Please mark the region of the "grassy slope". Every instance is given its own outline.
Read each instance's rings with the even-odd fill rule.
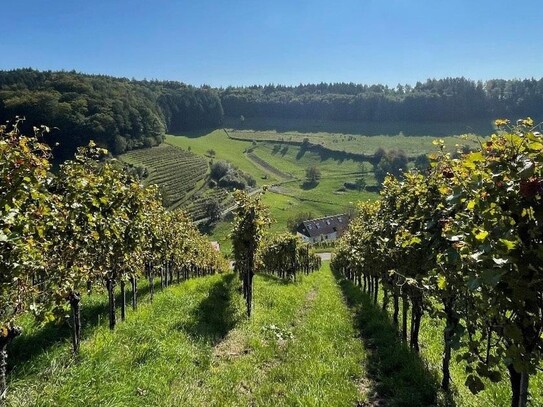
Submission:
[[[216,153],[215,160],[225,160],[231,162],[242,170],[253,175],[259,185],[270,183],[262,180],[263,175],[264,177],[268,173],[244,156],[244,151],[251,146],[251,142],[237,141],[228,139],[223,130],[216,130],[209,133],[198,137],[182,136],[166,136],[166,142],[173,145],[182,147],[184,149],[190,148],[193,153],[202,155],[207,154],[208,149],[213,149]]]
[[[359,163],[352,160],[342,160],[326,157],[310,152],[301,153],[300,148],[292,145],[285,151],[274,151],[274,145],[270,143],[260,142],[253,146],[252,140],[264,136],[284,137],[302,140],[306,136],[328,143],[333,148],[359,152],[373,153],[378,147],[402,149],[413,155],[436,149],[432,144],[433,136],[422,137],[388,136],[352,136],[335,133],[326,133],[320,127],[313,132],[289,132],[243,130],[246,141],[229,140],[224,130],[216,130],[206,134],[189,134],[185,136],[167,136],[166,142],[187,149],[198,154],[204,154],[210,149],[216,150],[216,160],[227,160],[254,176],[259,186],[282,183],[265,194],[264,202],[271,207],[272,216],[276,221],[271,228],[271,232],[281,232],[286,230],[287,220],[302,212],[312,212],[316,217],[345,212],[356,202],[367,199],[376,199],[377,194],[348,190],[343,192],[339,190],[346,181],[354,182],[360,173]],[[230,253],[230,242],[228,237],[231,227],[230,222],[220,222],[215,229],[211,238],[220,242],[223,253]],[[250,148],[254,148],[253,154],[281,172],[293,174],[298,180],[288,182],[249,159],[244,152]],[[306,168],[314,164],[321,170],[322,178],[316,187],[306,190],[302,186]],[[457,128],[449,124],[437,125],[437,134],[451,134]],[[370,165],[366,162],[364,175],[368,185],[374,185],[375,181]],[[245,123],[244,127],[272,127],[278,125],[252,120]],[[312,123],[294,123],[293,126],[303,130]],[[351,122],[350,127],[345,127],[343,131],[362,131],[353,127]],[[460,140],[449,137],[448,144],[452,146]],[[428,130],[423,127],[411,130],[422,132]],[[281,131],[287,131],[288,128],[277,128]]]
[[[359,164],[351,160],[322,159],[318,154],[307,152],[301,155],[298,147],[290,146],[287,152],[283,154],[273,152],[273,146],[266,143],[259,143],[254,150],[254,154],[276,168],[284,172],[291,173],[299,180],[283,183],[279,187],[264,194],[264,202],[271,207],[271,213],[275,221],[271,228],[271,232],[281,232],[286,230],[286,220],[301,212],[312,212],[315,217],[345,212],[355,202],[365,199],[375,199],[376,195],[372,193],[354,191],[338,192],[346,181],[353,181],[357,178],[353,173],[359,171]],[[186,148],[191,147],[191,151],[200,154],[206,153],[208,149],[213,148],[216,153],[216,160],[228,160],[243,170],[251,173],[257,181],[258,185],[268,185],[280,182],[284,180],[251,161],[243,152],[247,149],[253,147],[252,142],[237,141],[228,139],[222,130],[217,130],[208,134],[197,137],[183,136],[168,136],[166,142]],[[222,251],[226,253],[230,253],[230,242],[228,237],[231,227],[230,222],[219,222],[211,238],[220,242]],[[321,172],[322,178],[319,184],[311,189],[303,189],[302,185],[306,168],[312,165],[317,165]],[[374,184],[373,176],[371,172],[366,175],[368,184]],[[267,179],[262,178],[267,175]]]
[[[156,294],[152,305],[145,296],[137,312],[129,312],[127,321],[119,324],[116,332],[110,332],[106,325],[104,296],[85,298],[85,336],[80,357],[74,360],[70,352],[68,331],[54,327],[35,329],[27,326],[27,331],[10,350],[17,367],[11,372],[6,406],[127,406],[142,405],[165,406],[235,406],[242,405],[265,406],[359,406],[381,405],[414,407],[431,406],[482,406],[507,407],[509,394],[507,381],[492,385],[477,396],[472,396],[463,384],[465,374],[461,366],[452,364],[454,388],[452,398],[448,399],[438,391],[440,354],[442,350],[440,324],[426,319],[421,332],[422,345],[421,358],[401,344],[389,317],[353,284],[337,276],[335,280],[326,262],[323,269],[294,283],[286,283],[270,276],[258,275],[255,279],[255,300],[252,320],[244,318],[238,278],[232,274],[218,275],[189,281]],[[540,375],[530,382],[535,406],[543,403],[543,379]],[[142,294],[147,290],[142,283]]]
[[[435,151],[435,146],[431,143],[437,138],[432,136],[379,135],[373,136],[367,136],[354,134],[328,133],[321,132],[317,133],[300,133],[296,132],[282,133],[263,131],[233,131],[229,131],[232,136],[247,139],[248,141],[255,140],[283,140],[301,142],[307,137],[312,144],[320,144],[332,150],[341,151],[350,151],[370,155],[374,153],[377,149],[382,147],[386,150],[400,149],[404,151],[408,156],[415,157],[421,154],[426,154]],[[462,144],[475,145],[473,136],[463,137],[442,135],[448,139],[447,146],[454,150],[455,144]]]
[[[354,405],[367,397],[359,389],[364,353],[361,343],[356,339],[351,317],[331,274],[326,265],[323,271],[304,277],[296,283],[286,284],[272,277],[256,276],[254,316],[249,322],[242,314],[237,277],[231,274],[213,276],[186,282],[157,294],[153,305],[143,302],[136,313],[129,313],[128,320],[111,333],[105,325],[87,329],[88,337],[83,343],[80,357],[74,361],[71,356],[68,343],[57,344],[44,353],[38,350],[12,373],[7,406],[123,406],[146,405],[160,406],[315,405]]]

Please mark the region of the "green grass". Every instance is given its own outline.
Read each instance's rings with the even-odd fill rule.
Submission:
[[[437,138],[434,136],[406,136],[401,134],[391,135],[383,135],[367,136],[354,134],[328,133],[299,133],[295,132],[285,133],[278,133],[274,132],[246,130],[247,131],[228,131],[233,137],[264,142],[270,140],[280,141],[285,140],[283,146],[290,142],[302,142],[306,137],[312,144],[319,144],[331,150],[342,152],[351,152],[369,155],[373,155],[378,148],[383,148],[386,150],[403,150],[409,157],[415,157],[421,154],[426,154],[437,151],[432,143]],[[456,144],[473,146],[477,145],[476,138],[471,135],[466,137],[441,135],[446,141],[446,147],[453,152]]]
[[[509,405],[508,381],[491,385],[476,397],[462,384],[466,378],[461,365],[452,364],[453,392],[448,399],[438,390],[441,349],[441,322],[425,318],[421,333],[421,354],[417,355],[402,344],[388,314],[373,304],[368,296],[350,282],[330,272],[329,265],[326,261],[321,270],[290,283],[268,275],[256,275],[253,316],[249,321],[244,315],[238,277],[230,273],[191,280],[156,293],[152,305],[145,293],[148,287],[141,285],[142,300],[136,312],[129,311],[127,321],[119,323],[114,333],[107,328],[105,297],[98,293],[84,299],[84,337],[80,357],[71,356],[68,329],[59,327],[34,327],[25,319],[26,332],[10,349],[10,361],[17,366],[10,373],[7,406],[132,406],[137,405],[170,406],[360,406],[379,405],[412,407],[435,406],[481,406],[504,407]],[[542,405],[543,378],[539,374],[530,381],[534,405]]]
[[[270,122],[280,130],[234,130],[235,135],[243,135],[247,141],[230,140],[224,130],[215,130],[208,133],[189,134],[182,136],[167,136],[166,142],[202,155],[212,148],[216,154],[214,160],[226,160],[254,176],[258,186],[268,185],[272,186],[264,197],[264,203],[270,207],[275,222],[269,230],[273,233],[286,231],[287,221],[300,213],[313,213],[315,217],[337,214],[350,210],[356,202],[368,199],[377,199],[377,194],[343,189],[345,182],[353,182],[363,174],[368,185],[376,185],[371,166],[368,162],[361,167],[360,162],[350,159],[341,159],[339,155],[322,154],[302,150],[299,146],[282,144],[281,149],[277,150],[277,144],[261,141],[254,144],[253,140],[261,140],[267,138],[282,138],[300,141],[309,136],[313,142],[324,143],[333,149],[373,154],[377,148],[382,147],[386,149],[402,149],[411,155],[418,155],[425,152],[434,151],[433,136],[376,135],[366,136],[326,132],[326,126],[321,123],[316,131],[300,132],[286,131],[289,126],[304,130],[310,123],[285,122],[286,127],[282,128],[276,123],[265,121],[249,120],[243,127],[266,128]],[[228,236],[231,229],[230,221],[221,221],[211,233],[211,239],[218,240],[224,253],[230,253],[231,246]],[[321,181],[315,186],[310,188],[304,187],[305,172],[308,167],[314,165],[321,171]],[[436,131],[450,134],[454,127],[450,124],[436,124]],[[464,141],[454,137],[448,137],[446,143],[453,147],[455,143]],[[346,126],[343,130],[356,130],[350,122],[351,127]],[[252,150],[253,159],[244,152]],[[387,130],[393,129],[385,123],[383,128]],[[415,130],[422,131],[426,130],[423,126]],[[292,175],[295,179],[290,181],[288,174]]]
[[[144,300],[135,313],[129,312],[127,321],[118,325],[117,329],[112,333],[105,324],[100,324],[91,329],[86,329],[87,338],[83,341],[80,356],[75,359],[71,356],[69,344],[62,340],[44,349],[40,349],[34,356],[16,366],[10,377],[8,406],[74,406],[93,405],[108,406],[163,405],[174,380],[182,376],[188,382],[197,381],[198,377],[206,368],[210,347],[222,339],[239,320],[241,312],[236,301],[236,279],[233,274],[191,280],[156,294],[153,305]],[[33,349],[37,345],[27,341],[24,348]],[[92,296],[92,302],[96,304],[100,297],[104,303],[104,297]],[[85,297],[84,310],[89,308],[89,302]]]
[[[493,383],[487,380],[484,381],[486,389],[477,395],[473,395],[465,385],[466,375],[463,365],[454,362],[455,355],[461,351],[453,351],[451,367],[451,376],[454,387],[453,394],[458,406],[467,407],[492,406],[495,407],[508,407],[510,403],[511,391],[510,393],[508,374],[504,366],[502,372],[503,381],[497,383]],[[441,368],[441,361],[443,349],[443,342],[441,338],[443,334],[444,322],[425,316],[421,329],[420,341],[422,342],[421,354],[431,368],[437,371]],[[530,378],[530,391],[532,398],[532,406],[543,406],[543,373],[538,373],[537,375]]]
[[[270,207],[272,217],[275,221],[270,228],[271,233],[286,231],[287,220],[302,212],[311,212],[317,217],[345,212],[360,200],[376,199],[377,195],[373,193],[353,191],[339,191],[347,181],[354,182],[360,175],[360,167],[358,162],[351,160],[342,160],[331,158],[323,158],[318,154],[311,152],[300,152],[300,147],[290,146],[286,152],[274,152],[273,145],[268,143],[258,143],[255,147],[251,141],[244,142],[228,139],[223,130],[216,130],[204,135],[192,136],[168,136],[166,142],[184,148],[191,147],[192,153],[205,154],[210,147],[216,151],[215,160],[226,160],[253,175],[259,186],[281,184],[270,189],[264,196],[263,202]],[[220,242],[222,253],[230,253],[231,245],[228,235],[232,227],[229,221],[221,221],[211,233],[211,239]],[[319,183],[313,188],[304,188],[305,169],[314,164],[320,169],[322,177]],[[284,173],[291,173],[297,179],[289,180],[277,175],[276,171],[270,171],[249,159],[244,152],[252,148],[254,154],[272,167]],[[375,180],[372,172],[368,171],[364,175],[368,184],[375,185]],[[366,171],[372,168],[366,165]]]
[[[209,149],[213,149],[216,153],[214,161],[228,161],[247,173],[253,175],[259,185],[265,184],[270,182],[265,182],[262,178],[268,174],[265,170],[255,164],[244,155],[244,151],[251,147],[251,142],[229,140],[223,130],[215,130],[207,134],[196,137],[186,136],[174,136],[170,135],[166,136],[166,143],[186,149],[190,148],[191,152],[201,155],[205,155]]]
[[[396,330],[387,314],[378,307],[374,306],[369,296],[351,282],[336,274],[337,280],[348,303],[354,313],[360,334],[368,355],[365,361],[364,367],[367,372],[369,380],[367,386],[369,391],[373,396],[373,401],[386,400],[388,405],[393,406],[416,407],[433,406],[437,404],[438,398],[438,383],[436,375],[426,367],[424,361],[417,355],[400,343]]]
[[[312,165],[317,165],[324,175],[337,175],[354,173],[360,171],[359,162],[351,160],[342,160],[331,158],[322,158],[319,154],[309,151],[301,152],[299,147],[291,145],[285,152],[278,151],[274,152],[274,144],[262,142],[257,144],[254,153],[262,159],[285,172],[290,173],[299,178],[304,178],[306,168]],[[372,165],[366,164],[366,169],[370,170]]]
[[[311,212],[317,217],[342,213],[350,210],[357,201],[377,198],[375,193],[352,191],[338,193],[336,190],[342,185],[340,180],[332,178],[328,180],[323,180],[314,189],[305,191],[300,188],[300,182],[295,182],[293,186],[287,184],[267,191],[263,196],[263,203],[269,207],[272,223],[266,233],[282,233],[287,231],[287,222],[297,214]],[[221,247],[221,252],[227,255],[231,253],[231,242],[229,236],[233,226],[231,221],[223,220],[218,223],[210,235],[210,239],[218,241]],[[273,192],[278,189],[281,193]]]
[[[351,317],[327,265],[321,271],[301,278],[297,283],[286,283],[273,277],[263,275],[255,277],[255,299],[253,316],[250,321],[243,317],[238,278],[233,274],[217,275],[188,281],[155,294],[154,303],[142,302],[137,312],[130,312],[127,321],[119,324],[114,333],[101,323],[89,332],[82,344],[81,355],[74,360],[66,339],[44,349],[37,349],[11,373],[6,406],[129,406],[142,405],[165,406],[236,406],[241,405],[272,406],[319,405],[346,406],[365,401],[367,397],[360,387],[364,354],[361,342],[356,337]]]

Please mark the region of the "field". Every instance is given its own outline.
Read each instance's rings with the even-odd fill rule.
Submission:
[[[329,157],[325,159],[315,152],[303,151],[297,146],[291,146],[279,152],[273,143],[245,141],[230,140],[223,130],[217,130],[198,137],[182,136],[167,136],[166,142],[204,155],[210,147],[215,151],[215,160],[226,160],[253,175],[257,181],[258,186],[266,185],[271,186],[262,199],[270,207],[272,216],[275,220],[270,232],[286,231],[287,220],[302,212],[311,212],[316,217],[349,211],[357,201],[365,199],[375,199],[376,193],[344,189],[344,183],[348,181],[353,182],[359,177],[363,175],[368,185],[376,184],[369,164],[361,167],[360,162]],[[231,228],[230,221],[219,222],[211,238],[220,242],[223,252],[230,253],[230,243],[228,235]],[[306,168],[313,165],[319,168],[322,178],[316,186],[304,185]]]
[[[421,154],[427,154],[435,151],[435,146],[431,143],[437,138],[432,136],[407,136],[403,134],[370,136],[336,133],[325,133],[321,132],[313,133],[308,133],[290,132],[280,133],[273,131],[234,130],[228,129],[228,134],[234,138],[250,141],[271,141],[287,145],[290,143],[300,143],[305,139],[314,144],[318,144],[327,148],[333,151],[342,152],[354,152],[366,155],[373,155],[378,148],[384,148],[385,150],[400,149],[404,151],[409,157],[415,157]],[[470,134],[465,136],[442,136],[447,138],[447,145],[453,150],[456,144],[461,145],[473,145],[476,143],[474,135]]]
[[[373,122],[334,121],[324,120],[261,118],[246,118],[242,121],[237,117],[225,117],[223,127],[236,130],[247,130],[282,133],[289,133],[289,132],[310,134],[314,133],[335,134],[341,135],[346,134],[368,136],[394,136],[401,133],[407,136],[425,136],[436,138],[473,133],[471,134],[487,135],[494,131],[494,124],[488,120],[482,120],[454,122],[388,122],[384,120]]]
[[[436,150],[432,143],[434,137],[426,136],[410,137],[399,135],[366,137],[322,132],[316,133],[285,132],[248,130],[232,131],[216,130],[205,134],[190,134],[183,136],[167,136],[167,143],[204,155],[211,147],[215,153],[214,160],[226,160],[255,177],[258,186],[266,185],[271,186],[263,198],[265,203],[270,206],[272,215],[276,221],[269,230],[273,233],[286,230],[287,221],[298,213],[311,213],[316,217],[350,211],[356,202],[367,199],[376,199],[376,193],[343,188],[346,181],[353,183],[357,179],[363,177],[367,185],[376,185],[371,163],[350,159],[346,159],[334,154],[326,155],[312,151],[306,151],[298,145],[263,141],[267,139],[293,139],[301,143],[306,136],[314,143],[327,143],[336,150],[368,154],[373,154],[377,148],[382,147],[386,149],[402,149],[413,156]],[[211,237],[219,242],[224,253],[230,253],[229,233],[231,228],[229,220],[218,223]],[[321,180],[317,185],[311,186],[304,185],[306,169],[314,165],[321,171]],[[446,141],[453,148],[456,143],[466,143],[465,139],[450,136]],[[243,137],[246,141],[229,139],[228,133]]]
[[[478,142],[474,136],[466,137],[457,136],[461,130],[491,130],[490,123],[478,123],[467,126],[459,124],[441,123],[434,126],[381,123],[380,134],[375,123],[358,125],[351,123],[313,123],[297,121],[249,120],[241,124],[233,119],[227,119],[226,124],[231,129],[167,136],[165,145],[159,147],[167,151],[176,150],[207,161],[227,161],[254,177],[259,188],[265,185],[270,187],[264,197],[264,202],[270,206],[272,215],[276,221],[271,227],[270,232],[285,231],[288,220],[300,213],[311,213],[316,217],[350,211],[356,202],[367,199],[376,199],[376,193],[345,188],[345,183],[353,183],[362,177],[367,186],[376,186],[371,163],[347,156],[342,152],[363,154],[370,156],[379,148],[403,150],[411,157],[435,151],[435,147],[432,143],[438,135],[443,136],[450,150],[454,150],[457,144],[463,145]],[[201,175],[195,183],[195,188],[188,193],[166,193],[174,203],[170,207],[181,207],[188,210],[195,219],[203,218],[205,202],[212,196],[228,208],[233,199],[223,190],[209,190]],[[187,177],[171,160],[159,163],[154,148],[130,153],[121,157],[131,163],[149,167],[151,175],[149,182],[164,182],[165,176],[156,173],[170,174],[171,179]],[[224,253],[230,252],[229,232],[232,226],[228,220],[220,222],[213,231],[211,239],[219,241]],[[321,173],[321,180],[313,186],[305,183],[306,169],[315,165]],[[322,145],[333,152],[306,150],[300,144],[306,137],[312,143]],[[390,133],[403,128],[405,133]],[[334,132],[330,130],[343,130],[349,133]],[[424,135],[410,135],[416,131]],[[146,157],[146,151],[152,152]],[[233,140],[228,135],[238,138]]]
[[[142,284],[140,307],[112,332],[107,327],[106,305],[103,296],[95,295],[84,299],[83,315],[85,336],[79,358],[72,358],[67,329],[50,324],[43,328],[25,324],[26,334],[15,341],[10,350],[15,367],[10,373],[7,406],[127,406],[142,405],[165,406],[234,406],[243,405],[266,406],[365,406],[380,405],[421,407],[425,406],[504,407],[508,405],[508,384],[506,380],[473,397],[463,384],[465,374],[461,366],[453,364],[453,391],[449,400],[438,391],[439,365],[442,348],[439,324],[425,318],[422,330],[423,346],[420,357],[401,344],[388,316],[352,283],[332,274],[326,262],[320,271],[303,277],[297,283],[288,283],[267,275],[256,275],[254,313],[250,321],[244,316],[237,276],[229,273],[190,280],[156,293],[152,305],[146,293],[148,287]],[[535,405],[543,401],[541,376],[532,379],[532,388]]]

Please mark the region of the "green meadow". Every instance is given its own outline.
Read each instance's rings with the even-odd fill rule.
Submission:
[[[291,145],[279,151],[274,143],[230,140],[223,130],[216,130],[198,137],[188,136],[167,136],[166,142],[198,154],[207,154],[209,149],[213,149],[215,153],[213,160],[222,160],[227,161],[254,176],[258,187],[269,186],[263,198],[264,203],[269,206],[274,223],[271,225],[270,232],[281,232],[286,230],[287,221],[300,213],[311,213],[316,217],[341,213],[351,210],[358,201],[366,199],[376,199],[376,193],[345,189],[344,182],[353,182],[358,178],[363,177],[368,185],[375,185],[371,164],[329,157],[324,158],[314,152],[301,150],[298,146]],[[224,253],[230,253],[230,240],[228,235],[231,228],[229,219],[219,222],[210,237],[219,242]],[[306,169],[311,166],[316,166],[321,174],[321,179],[316,185],[304,186]]]

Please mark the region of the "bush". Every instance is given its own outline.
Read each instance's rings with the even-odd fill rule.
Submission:
[[[231,165],[227,162],[223,161],[219,161],[214,163],[211,165],[211,170],[210,174],[211,178],[215,180],[219,180],[223,177],[231,170]]]
[[[246,182],[249,187],[254,188],[256,185],[256,181],[252,175],[245,173],[242,174],[242,175]]]
[[[218,185],[221,187],[229,189],[238,189],[242,190],[246,188],[247,185],[244,179],[240,178],[237,174],[233,172],[229,172],[219,180]]]

